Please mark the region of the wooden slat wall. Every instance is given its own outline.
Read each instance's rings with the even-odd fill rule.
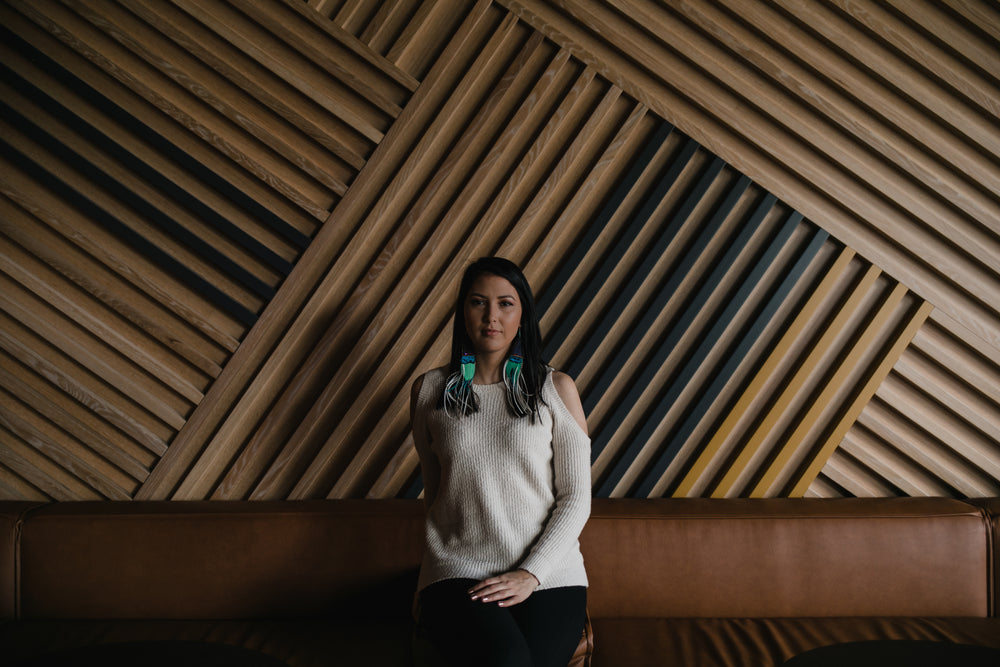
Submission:
[[[554,2],[509,0],[506,5],[554,39],[572,45],[574,53],[724,159],[787,202],[995,347],[1000,347],[1000,138],[996,126],[1000,111],[1000,58],[997,47],[1000,12],[994,2],[889,2],[851,0],[824,2],[729,0],[723,2],[660,3],[649,0],[581,0]]]
[[[972,497],[1000,495],[1000,450],[1000,419],[996,418],[1000,399],[1000,363],[994,352],[937,310],[908,347],[887,379],[880,385],[873,400],[869,402],[808,494],[819,496],[871,496],[918,495]]]
[[[308,0],[309,6],[321,15],[327,17],[331,23],[348,32],[403,71],[419,80],[423,80],[434,63],[444,45],[448,43],[469,8],[468,0],[448,1],[406,0]]]
[[[66,500],[88,498],[201,499],[413,496],[422,488],[407,425],[408,386],[417,373],[445,361],[454,289],[466,263],[496,252],[521,262],[537,291],[549,357],[577,378],[594,438],[594,494],[607,496],[996,495],[1000,492],[1000,113],[1000,12],[985,2],[653,2],[649,0],[312,1],[178,0],[171,2],[0,2],[4,78],[0,235],[0,497]]]
[[[445,354],[454,287],[465,263],[483,254],[502,253],[522,262],[531,276],[540,281],[573,236],[558,201],[566,202],[581,181],[607,189],[602,180],[616,177],[601,160],[628,160],[654,120],[641,108],[519,22],[492,7],[472,15],[430,76],[437,85],[420,90],[407,110],[403,134],[391,137],[393,150],[376,155],[347,205],[338,210],[339,222],[359,229],[330,270],[330,289],[320,288],[300,319],[319,309],[332,314],[322,337],[288,362],[297,372],[273,399],[269,413],[255,433],[247,433],[247,447],[233,447],[233,439],[216,439],[202,455],[178,491],[178,497],[297,497],[398,494],[416,470],[407,436],[407,388],[414,374],[429,361],[440,364]],[[336,284],[355,284],[354,290],[337,289]],[[236,412],[230,422],[246,422]],[[392,462],[401,453],[406,463]]]
[[[414,79],[298,4],[11,2],[0,5],[3,29],[3,95],[2,300],[4,367],[3,451],[13,496],[132,498],[226,368],[227,363],[344,194],[416,87]],[[283,26],[279,35],[263,30],[259,22]]]
[[[845,248],[819,274],[807,300],[765,358],[761,366],[728,414],[674,490],[676,495],[748,496],[803,496],[823,466],[926,317],[930,307],[918,303],[899,285],[882,279],[877,268],[858,261]]]

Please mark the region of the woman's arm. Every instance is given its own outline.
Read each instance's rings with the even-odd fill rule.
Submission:
[[[431,438],[426,423],[426,410],[419,405],[419,399],[425,376],[421,375],[412,383],[410,397],[410,419],[414,442],[420,463],[424,487],[424,502],[428,507],[436,496],[440,473],[438,460],[431,450]]]
[[[468,592],[472,600],[495,603],[501,606],[513,606],[527,599],[539,585],[551,568],[577,541],[590,512],[591,481],[590,470],[590,445],[582,403],[573,380],[567,374],[554,372],[552,378],[557,396],[547,398],[553,413],[553,434],[552,438],[554,477],[555,505],[541,535],[520,568],[478,582]]]
[[[535,576],[540,582],[544,582],[549,572],[577,542],[580,534],[589,517],[591,498],[590,439],[587,434],[585,417],[578,391],[572,379],[564,373],[553,372],[552,380],[557,394],[548,398],[553,417],[552,449],[553,453],[553,478],[555,501],[551,514],[540,536],[520,567]]]
[[[553,382],[557,392],[563,403],[585,434],[588,434],[588,430],[586,418],[579,393],[574,381],[570,376],[562,372],[557,371],[553,371]]]

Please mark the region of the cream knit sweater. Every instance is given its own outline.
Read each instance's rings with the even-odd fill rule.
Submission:
[[[513,417],[506,405],[505,384],[473,385],[480,407],[478,413],[456,418],[436,408],[445,384],[446,369],[437,369],[425,375],[411,420],[425,488],[426,517],[426,548],[419,579],[419,589],[448,578],[482,579],[523,567],[540,581],[539,589],[588,585],[578,538],[591,512],[590,441],[558,396],[549,370],[544,385],[539,419]]]

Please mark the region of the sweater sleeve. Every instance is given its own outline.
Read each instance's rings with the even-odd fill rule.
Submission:
[[[590,515],[591,495],[590,439],[571,414],[555,390],[550,372],[545,384],[546,393],[545,400],[551,408],[553,421],[552,432],[553,466],[555,501],[554,507],[541,534],[532,547],[520,567],[531,573],[544,585],[546,577],[567,551],[578,543],[579,536]]]
[[[411,426],[415,448],[419,458],[424,488],[424,503],[429,507],[435,498],[437,493],[440,476],[440,463],[431,448],[431,437],[427,422],[428,411],[433,408],[432,386],[434,382],[430,372],[417,379],[412,386],[410,408]]]

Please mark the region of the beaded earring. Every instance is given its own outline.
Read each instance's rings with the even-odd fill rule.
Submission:
[[[504,381],[506,386],[508,403],[513,412],[520,417],[530,414],[526,381],[522,373],[523,367],[523,356],[519,331],[512,345],[510,353],[504,367]]]
[[[458,414],[465,415],[469,413],[473,403],[472,390],[472,383],[475,373],[475,355],[464,351],[460,360],[460,370],[448,377],[445,385],[443,405],[446,413],[450,413],[450,408],[457,408]]]

